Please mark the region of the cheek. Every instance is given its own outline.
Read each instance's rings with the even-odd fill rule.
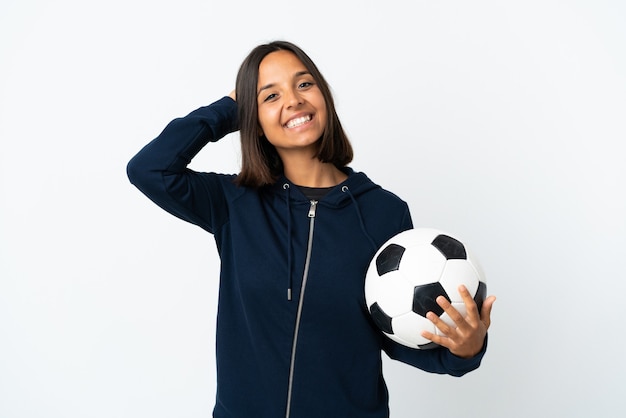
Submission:
[[[324,107],[322,112],[319,112],[320,114],[319,120],[320,124],[322,127],[326,127],[327,122],[328,118],[328,113],[325,107]]]
[[[326,106],[326,104],[323,98],[320,93],[320,95],[317,99],[316,107],[317,109],[318,116],[321,122],[325,124],[328,118],[328,110]]]
[[[259,117],[258,122],[258,131],[259,135],[263,134],[265,132],[265,128],[263,120]]]
[[[271,112],[266,110],[258,112],[258,116],[259,130],[260,133],[266,133],[270,131],[279,125],[279,119],[276,119],[280,116],[275,113],[277,112]]]

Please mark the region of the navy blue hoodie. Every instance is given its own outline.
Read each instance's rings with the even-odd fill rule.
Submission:
[[[388,416],[388,395],[382,374],[381,349],[393,358],[430,372],[460,376],[478,367],[485,349],[472,359],[459,359],[446,349],[416,350],[398,345],[382,335],[371,321],[364,298],[364,279],[370,261],[379,246],[398,232],[413,228],[407,203],[374,183],[364,174],[345,168],[348,178],[317,202],[308,200],[288,179],[282,177],[275,184],[257,189],[235,186],[234,175],[195,172],[187,168],[190,161],[206,144],[238,129],[237,106],[231,98],[226,97],[208,106],[197,109],[185,117],[173,120],[158,137],[143,148],[127,165],[130,181],[159,206],[176,216],[199,226],[214,235],[221,260],[217,330],[217,394],[213,417],[272,417],[316,418],[339,417],[380,418]]]

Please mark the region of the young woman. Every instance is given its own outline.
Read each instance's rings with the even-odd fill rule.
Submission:
[[[471,297],[464,291],[468,313],[464,318],[441,297],[439,303],[457,321],[454,329],[433,318],[446,336],[425,335],[441,346],[431,350],[415,350],[396,344],[382,335],[370,319],[364,299],[364,278],[371,259],[380,245],[397,233],[413,227],[406,202],[372,182],[367,176],[346,166],[352,159],[352,148],[338,119],[329,87],[311,59],[296,45],[280,41],[255,47],[240,67],[234,93],[172,122],[128,163],[129,180],[153,201],[172,214],[197,225],[214,235],[221,260],[217,330],[217,392],[214,417],[388,417],[388,394],[382,375],[381,350],[391,357],[429,372],[460,376],[478,367],[484,354],[493,296],[484,301],[481,315]],[[239,129],[242,149],[242,171],[236,175],[194,172],[186,166],[205,145]]]

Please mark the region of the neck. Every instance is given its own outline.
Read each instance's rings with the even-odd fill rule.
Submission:
[[[296,185],[308,187],[332,187],[344,181],[348,176],[332,164],[328,163],[323,163],[316,159],[308,156],[301,159],[295,159],[283,160],[284,173],[287,178]]]

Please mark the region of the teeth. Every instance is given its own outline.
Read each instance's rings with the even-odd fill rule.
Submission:
[[[288,127],[286,128],[293,128],[301,125],[311,120],[311,117],[312,116],[308,115],[303,117],[293,119],[287,122],[286,126]]]

